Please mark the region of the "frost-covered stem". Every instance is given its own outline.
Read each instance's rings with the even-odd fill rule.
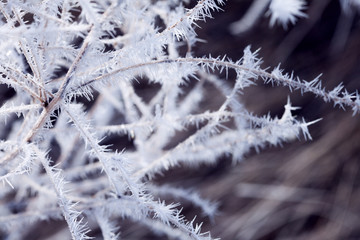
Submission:
[[[110,73],[104,74],[89,81],[79,86],[79,88],[87,86],[122,72],[158,64],[183,63],[194,63],[200,65],[204,67],[213,69],[218,68],[228,68],[245,71],[249,72],[261,77],[265,83],[274,82],[278,84],[281,84],[290,88],[299,89],[305,92],[310,92],[314,94],[323,98],[326,102],[331,100],[336,104],[345,105],[351,107],[355,113],[360,112],[360,100],[357,102],[345,97],[335,96],[327,92],[323,89],[320,89],[309,84],[310,82],[295,80],[292,78],[287,78],[282,75],[277,75],[273,74],[261,69],[256,69],[245,67],[239,64],[232,62],[218,59],[204,58],[180,58],[176,59],[169,59],[157,60],[136,64],[118,69]]]
[[[89,37],[91,33],[91,28],[90,31],[88,35],[85,39],[83,44],[76,58],[69,69],[61,85],[54,98],[49,104],[43,111],[37,122],[34,127],[29,133],[24,140],[24,142],[27,142],[31,140],[39,129],[40,129],[47,120],[47,119],[51,113],[55,110],[60,101],[63,100],[64,94],[69,83],[70,83],[72,75],[81,59],[89,43]]]
[[[55,98],[52,101],[54,106],[63,98],[68,85],[69,84],[76,69],[78,64],[83,56],[90,42],[90,40],[92,33],[93,25],[92,25],[88,34],[84,41],[80,50],[77,56],[70,67],[66,74],[64,79],[57,93]]]
[[[110,171],[111,171],[108,167],[108,163],[107,165],[104,154],[105,149],[101,147],[98,143],[98,140],[94,138],[91,134],[78,120],[73,112],[68,108],[63,108],[80,133],[81,136],[85,142],[85,143],[89,144],[91,148],[94,152],[96,157],[98,158],[101,163],[104,170],[107,176],[111,175]],[[116,187],[117,186],[113,179],[109,177],[109,181],[112,182],[112,183],[116,190],[119,195],[121,194]]]
[[[110,159],[110,157],[106,155],[107,148],[99,145],[99,140],[91,134],[86,127],[83,127],[84,123],[80,121],[74,112],[69,108],[63,107],[64,110],[68,115],[70,119],[74,124],[79,132],[84,141],[89,144],[92,150],[101,163],[104,170],[110,181],[113,185],[117,194],[121,197],[122,193],[117,183],[117,178],[116,174],[112,168],[111,161],[117,161],[114,159]],[[121,166],[117,165],[118,167],[117,171],[119,171],[124,180],[135,198],[137,199],[141,198],[139,194],[140,190],[135,186],[125,170]]]
[[[244,70],[255,74],[263,79],[265,83],[271,82],[271,80],[277,83],[282,85],[287,86],[291,89],[300,89],[303,91],[310,92],[316,95],[322,97],[326,101],[332,100],[334,103],[339,104],[339,103],[353,108],[354,109],[360,108],[360,105],[354,101],[341,97],[337,96],[333,96],[328,92],[324,90],[313,86],[309,86],[308,82],[301,82],[300,80],[296,81],[291,78],[287,78],[280,76],[278,76],[260,69],[252,69],[239,65],[235,63],[223,61],[218,59],[191,58],[182,58],[173,61],[178,62],[193,62],[199,64],[207,63],[208,64],[212,64],[216,66],[235,69]]]
[[[6,115],[10,113],[20,113],[31,110],[42,108],[44,106],[42,106],[38,104],[29,104],[29,105],[11,106],[12,107],[2,106],[0,109],[0,115]]]
[[[64,184],[64,180],[62,175],[61,170],[57,170],[49,165],[49,161],[42,153],[38,152],[39,157],[43,166],[53,185],[59,202],[59,207],[61,208],[62,212],[70,230],[73,240],[89,239],[89,237],[85,235],[88,231],[86,225],[82,225],[82,219],[80,220],[77,219],[80,213],[74,209],[75,204],[71,203],[71,202],[66,196],[65,191],[63,188]]]
[[[178,22],[175,23],[171,26],[167,28],[167,30],[171,30],[171,29],[175,28],[187,18],[188,18],[194,14],[194,12],[200,8],[203,8],[206,3],[206,1],[210,1],[208,0],[202,0],[198,1],[198,2],[195,7],[194,7],[189,11],[188,12],[185,16],[186,17],[181,18]]]
[[[0,11],[4,16],[7,22],[9,23],[11,20],[11,18],[10,17],[4,9],[4,5],[3,4],[5,3],[0,2]]]
[[[39,66],[39,61],[38,63],[37,58],[30,47],[26,46],[27,45],[25,40],[19,40],[19,46],[22,51],[22,52],[34,75],[34,78],[37,79],[41,87],[38,89],[39,95],[41,99],[41,102],[45,102],[47,98],[45,92],[41,90],[44,89],[44,80],[41,75],[41,70]],[[14,9],[13,11],[16,15],[21,26],[25,25],[21,17],[19,17],[18,12]]]

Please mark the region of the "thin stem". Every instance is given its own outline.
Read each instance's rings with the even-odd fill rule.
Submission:
[[[331,95],[330,93],[315,86],[311,86],[308,82],[302,81],[275,75],[264,70],[257,68],[249,68],[234,62],[226,61],[218,59],[204,58],[179,58],[177,59],[169,59],[155,60],[147,62],[136,64],[118,69],[110,73],[104,74],[89,81],[79,86],[78,89],[88,86],[96,82],[110,77],[122,72],[124,72],[136,69],[153,65],[161,64],[182,63],[193,63],[207,67],[213,69],[221,67],[226,69],[231,68],[231,69],[240,70],[252,73],[262,78],[265,83],[274,82],[278,84],[281,84],[290,88],[299,89],[306,92],[310,92],[316,95],[322,97],[326,101],[332,100],[334,103],[341,104],[351,107],[354,109],[360,108],[359,104],[352,100],[348,98],[337,96]]]

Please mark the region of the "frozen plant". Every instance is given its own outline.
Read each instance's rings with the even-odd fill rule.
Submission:
[[[252,148],[258,149],[301,137],[311,138],[307,127],[316,121],[308,122],[296,119],[292,114],[293,107],[288,99],[283,117],[256,116],[248,112],[239,101],[239,94],[259,79],[267,83],[287,86],[291,89],[309,92],[342,107],[350,107],[356,115],[360,110],[360,98],[358,94],[350,94],[340,85],[330,92],[324,90],[318,78],[308,82],[285,73],[278,67],[270,71],[261,68],[261,59],[247,47],[242,58],[235,61],[222,57],[195,57],[191,49],[198,40],[195,32],[198,21],[203,21],[225,4],[224,0],[201,0],[188,10],[180,0],[162,1],[140,0],[77,1],[69,0],[30,1],[13,0],[0,3],[2,17],[0,29],[1,47],[0,59],[1,83],[14,90],[14,95],[6,100],[0,109],[2,139],[0,143],[0,179],[4,184],[0,189],[1,209],[0,224],[2,235],[8,239],[23,239],[43,220],[66,220],[69,231],[63,232],[62,239],[88,239],[93,229],[100,229],[104,239],[119,239],[121,230],[119,219],[128,218],[172,239],[212,239],[210,233],[201,233],[201,224],[185,219],[178,203],[167,203],[160,198],[167,195],[186,200],[200,207],[208,217],[213,218],[216,213],[216,204],[202,198],[191,190],[165,185],[156,185],[151,179],[175,166],[194,166],[214,163],[219,156],[226,154],[236,163]],[[216,109],[204,109],[202,102],[209,88],[214,88],[223,101]],[[223,72],[236,71],[235,85],[228,84],[217,75]],[[136,90],[138,83],[145,83],[155,87],[146,95]],[[126,148],[115,140],[125,135],[132,147]],[[302,16],[297,12],[289,11],[295,16]],[[192,84],[192,89],[184,88],[188,84]]]

